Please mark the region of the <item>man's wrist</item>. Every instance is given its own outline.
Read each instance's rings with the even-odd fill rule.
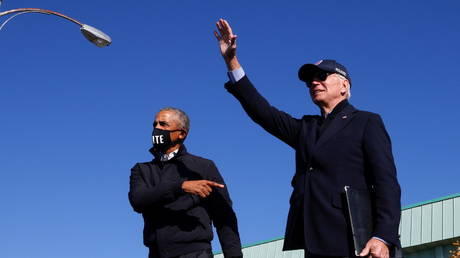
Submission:
[[[229,71],[235,70],[241,67],[241,66],[238,61],[237,57],[236,56],[232,58],[231,58],[227,60],[228,59],[225,59],[228,70]]]
[[[390,246],[390,244],[386,241],[379,237],[373,236],[372,238],[379,240],[385,244],[385,245]]]

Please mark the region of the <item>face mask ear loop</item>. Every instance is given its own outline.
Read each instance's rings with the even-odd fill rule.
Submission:
[[[183,143],[185,140],[188,134],[186,130],[182,129],[176,129],[178,130],[174,130],[170,132],[181,131],[185,134],[185,137],[182,139],[178,139],[176,142],[176,143],[183,144]]]

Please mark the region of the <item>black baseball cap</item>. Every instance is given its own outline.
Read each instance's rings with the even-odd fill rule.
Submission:
[[[298,72],[298,76],[301,81],[308,82],[312,80],[316,73],[320,70],[327,71],[325,72],[335,73],[339,74],[343,76],[349,81],[351,86],[351,78],[346,68],[346,67],[334,60],[328,59],[324,59],[326,60],[321,60],[313,64],[305,64],[301,66]]]

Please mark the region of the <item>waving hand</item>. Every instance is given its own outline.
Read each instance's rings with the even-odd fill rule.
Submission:
[[[214,30],[214,34],[219,43],[221,53],[230,71],[239,68],[240,66],[237,60],[236,55],[236,50],[237,46],[236,43],[237,35],[233,34],[232,29],[227,21],[223,19],[219,19],[219,21],[215,24],[219,32],[215,31]]]

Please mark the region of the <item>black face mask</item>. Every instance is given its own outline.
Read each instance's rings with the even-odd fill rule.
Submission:
[[[155,128],[152,134],[152,141],[154,148],[155,151],[159,151],[164,153],[166,150],[178,142],[172,142],[171,140],[170,133],[176,131],[180,131],[178,130],[166,130]]]

